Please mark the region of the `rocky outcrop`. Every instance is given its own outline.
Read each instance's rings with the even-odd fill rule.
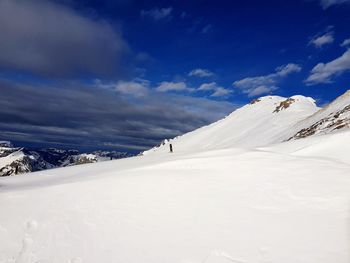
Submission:
[[[255,98],[257,99],[253,99],[249,104],[251,104],[252,105],[257,103],[261,101],[259,98]]]
[[[291,98],[290,98],[286,99],[287,100],[281,102],[276,108],[273,112],[273,113],[277,113],[281,111],[290,107],[290,105],[294,103],[295,101],[295,99]]]
[[[295,134],[295,135],[288,139],[288,140],[297,139],[308,137],[319,133],[328,133],[345,128],[350,128],[350,104],[338,111],[334,112],[330,114],[326,117],[320,120],[308,127],[301,130]]]

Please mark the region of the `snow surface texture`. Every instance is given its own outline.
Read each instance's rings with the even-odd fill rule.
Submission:
[[[299,96],[286,108],[283,104],[278,112],[272,113],[286,98],[266,97],[235,112],[223,120],[170,141],[174,147],[174,153],[168,153],[168,143],[141,156],[107,162],[68,167],[33,173],[19,177],[0,177],[0,263],[62,262],[67,263],[87,262],[173,263],[255,263],[259,262],[282,263],[346,263],[350,262],[350,143],[350,130],[345,128],[300,139],[283,142],[296,124],[306,129],[309,123],[303,126],[299,123],[318,110],[310,99]],[[316,122],[325,116],[314,117]]]

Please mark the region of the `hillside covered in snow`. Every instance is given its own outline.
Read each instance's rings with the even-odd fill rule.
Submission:
[[[350,211],[350,91],[323,108],[319,109],[311,98],[296,96],[286,98],[275,96],[262,97],[239,109],[220,121],[165,142],[140,156],[112,161],[40,171],[23,176],[0,177],[0,262],[30,262],[57,262],[76,263],[80,262],[181,263],[254,263],[259,262],[282,263],[348,263],[350,259],[349,233]],[[174,152],[169,154],[169,143],[173,146]]]
[[[293,140],[323,134],[327,134],[350,129],[350,90],[324,108],[317,107],[313,99],[299,95],[286,98],[275,96],[267,96],[254,100],[249,104],[235,111],[225,118],[217,122],[184,135],[170,140],[165,140],[161,145],[154,148],[143,153],[144,155],[168,152],[170,142],[176,151],[180,152],[191,151],[197,151],[236,147],[251,148],[265,146],[273,144],[281,143],[288,140]]]
[[[280,142],[286,138],[286,134],[299,122],[313,114],[319,110],[313,99],[301,96],[294,96],[290,98],[285,98],[277,96],[267,96],[255,100],[243,107],[235,111],[225,118],[217,122],[166,142],[173,144],[174,150],[178,152],[189,151],[198,151],[222,148],[239,147],[254,147],[267,145]],[[143,153],[148,154],[152,152],[168,152],[169,145],[164,145]]]

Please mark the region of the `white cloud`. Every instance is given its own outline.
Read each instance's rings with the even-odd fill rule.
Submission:
[[[209,83],[205,83],[201,85],[198,89],[198,90],[203,91],[215,90],[218,86],[217,86],[216,82],[213,82]]]
[[[320,3],[324,10],[325,9],[326,9],[333,5],[335,5],[345,3],[349,3],[350,1],[350,0],[320,0]]]
[[[274,73],[262,76],[250,77],[245,78],[234,82],[233,85],[238,88],[244,93],[248,95],[248,97],[252,97],[264,94],[267,94],[278,89],[277,85],[280,80],[285,77],[292,73],[299,72],[301,71],[301,67],[298,65],[293,63],[289,63],[289,64],[282,66],[276,68]]]
[[[202,69],[198,68],[197,69],[193,69],[193,70],[189,72],[188,76],[203,77],[210,77],[214,75],[214,73],[206,69]]]
[[[155,91],[163,93],[170,92],[181,92],[190,93],[200,91],[212,92],[211,97],[223,97],[229,95],[233,91],[220,86],[215,82],[205,83],[201,85],[197,89],[189,87],[185,82],[172,82],[164,81],[160,83],[157,87],[153,87],[149,81],[144,79],[137,78],[131,81],[120,81],[116,82],[105,83],[98,79],[95,80],[96,87],[113,90],[122,95],[129,95],[138,98],[148,96]]]
[[[350,38],[347,38],[349,39],[345,39],[342,43],[341,46],[344,47],[350,46]]]
[[[175,91],[192,91],[193,89],[187,87],[186,83],[184,82],[170,82],[164,81],[155,89],[160,92]]]
[[[255,88],[250,91],[248,95],[249,97],[253,97],[265,94],[268,94],[278,89],[278,87],[274,86],[259,86]]]
[[[323,35],[314,37],[309,43],[310,44],[311,44],[318,48],[322,48],[325,45],[330,44],[334,42],[333,32],[328,32],[324,34]]]
[[[212,82],[208,83],[205,83],[200,86],[197,90],[198,91],[213,91],[213,93],[209,96],[214,97],[221,97],[229,95],[231,92],[232,94],[232,90],[230,90],[220,86],[218,86],[216,82]]]
[[[99,79],[95,80],[95,85],[100,88],[109,89],[114,90],[120,94],[131,95],[135,97],[142,97],[148,95],[149,89],[149,81],[142,79],[137,78],[131,81],[119,81],[115,83],[111,82],[112,83],[104,83],[100,80]]]
[[[164,19],[170,17],[173,9],[172,7],[168,7],[166,8],[155,8],[148,10],[141,10],[141,16],[144,17],[149,17],[157,21],[158,20]]]
[[[144,82],[140,82],[132,81],[128,82],[124,81],[119,81],[115,86],[115,90],[123,94],[125,94],[132,95],[136,97],[140,97],[145,96],[148,92],[148,84]]]
[[[211,94],[211,97],[221,97],[229,95],[231,92],[232,94],[232,90],[226,89],[222,87],[217,87],[217,88],[213,94]]]
[[[313,85],[321,83],[331,83],[332,81],[332,77],[339,75],[347,71],[350,71],[350,49],[348,49],[343,55],[336,59],[327,63],[320,63],[315,66],[312,70],[310,75],[309,76],[305,81],[308,85]]]
[[[293,63],[289,63],[289,64],[282,66],[276,68],[276,72],[275,74],[282,77],[289,75],[290,73],[299,72],[301,71],[301,67],[298,65]]]

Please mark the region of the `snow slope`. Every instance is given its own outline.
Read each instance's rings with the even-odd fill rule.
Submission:
[[[287,98],[276,96],[266,96],[235,111],[225,118],[213,124],[201,128],[170,141],[158,148],[154,148],[143,153],[146,154],[158,153],[163,154],[169,151],[169,143],[173,144],[174,151],[181,152],[206,150],[233,147],[251,147],[262,146],[282,141],[286,137],[285,133],[292,127],[300,121],[320,110],[315,104],[313,99],[302,96],[295,96],[291,97],[293,101],[288,108],[283,108],[277,112],[276,110]]]
[[[141,156],[106,162],[54,169],[30,174],[20,177],[0,177],[0,263],[34,263],[39,262],[62,263],[94,262],[147,263],[282,263],[350,263],[350,143],[350,130],[346,129],[321,135],[282,142],[283,137],[287,135],[285,127],[290,128],[306,117],[318,110],[310,99],[297,96],[293,101],[278,97],[266,97],[235,112],[223,120],[173,140],[175,153],[167,153],[167,144]]]
[[[0,262],[185,262],[189,263],[254,262],[306,262],[310,263],[331,262],[344,263],[350,260],[349,244],[350,164],[322,158],[306,158],[293,153],[294,142],[289,142],[284,152],[269,150],[248,150],[236,148],[221,150],[206,151],[194,154],[169,154],[162,156],[153,155],[51,170],[29,174],[24,177],[9,177],[0,179],[0,241]],[[318,148],[318,142],[309,142],[309,148]]]
[[[292,139],[297,139],[319,134],[325,134],[329,133],[346,128],[350,128],[350,89],[331,103],[318,111],[304,120],[301,121],[292,127],[286,135],[287,138]]]

